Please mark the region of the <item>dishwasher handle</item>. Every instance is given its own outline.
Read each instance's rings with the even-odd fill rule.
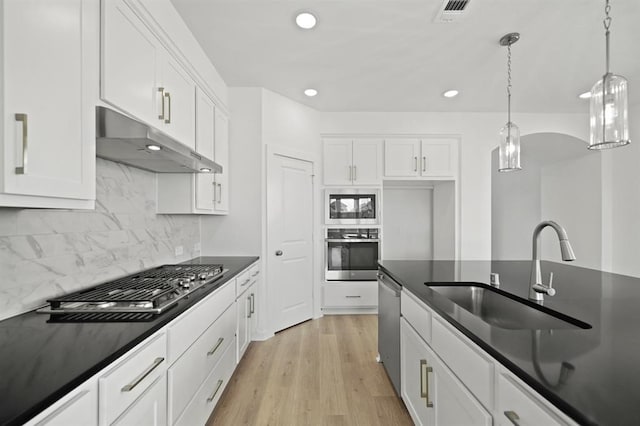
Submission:
[[[380,287],[394,293],[395,297],[400,297],[400,293],[402,289],[402,287],[391,279],[387,277],[378,271],[377,276]]]

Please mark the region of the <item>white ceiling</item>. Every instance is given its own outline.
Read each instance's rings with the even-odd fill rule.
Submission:
[[[462,21],[446,24],[433,22],[443,0],[171,0],[229,86],[261,86],[322,111],[506,111],[506,48],[497,44],[500,37],[509,32],[521,32],[521,40],[512,47],[513,93],[512,109],[517,112],[588,112],[588,101],[579,100],[576,95],[588,90],[604,72],[604,32],[602,24],[605,0],[472,0]],[[612,72],[625,76],[629,81],[631,103],[640,102],[640,0],[612,0]],[[303,9],[316,13],[319,23],[314,30],[301,30],[294,25],[294,15]],[[454,99],[445,99],[440,94],[453,87],[462,93]],[[318,89],[319,96],[308,98],[301,93],[309,86]]]

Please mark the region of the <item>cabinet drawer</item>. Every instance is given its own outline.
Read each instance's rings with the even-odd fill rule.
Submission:
[[[126,358],[119,362],[98,380],[99,410],[100,424],[110,424],[142,394],[159,377],[163,377],[166,370],[166,353],[167,347],[165,333],[156,336],[129,355],[125,355]]]
[[[251,275],[251,269],[250,267],[237,276],[236,281],[236,298],[242,294],[249,286],[252,280]]]
[[[192,308],[186,313],[182,315],[168,327],[167,335],[168,347],[168,360],[170,365],[174,363],[184,352],[235,300],[235,285],[233,279],[218,289],[206,299]]]
[[[369,283],[354,283],[332,284],[326,284],[324,287],[324,307],[351,307],[378,306],[378,301],[377,282],[371,282]]]
[[[219,362],[207,378],[187,407],[184,411],[182,415],[175,424],[187,426],[198,425],[204,424],[212,412],[231,377],[235,367],[235,342],[232,342],[226,349]]]
[[[415,298],[406,291],[402,291],[401,296],[401,314],[427,343],[431,343],[431,325],[432,319],[431,314],[423,304],[415,299]]]
[[[249,271],[250,278],[252,283],[257,281],[260,277],[261,272],[261,266],[260,261],[255,262]]]
[[[235,305],[231,305],[221,317],[217,319],[175,364],[168,370],[169,408],[169,417],[172,424],[176,421],[200,386],[203,380],[221,358],[227,347],[234,341],[236,312]]]
[[[493,371],[493,364],[490,358],[480,353],[477,349],[472,347],[458,336],[456,331],[444,324],[441,319],[435,318],[432,325],[432,337],[431,346],[443,361],[485,407],[492,407]]]
[[[524,389],[511,377],[501,372],[498,377],[497,390],[497,402],[496,425],[510,426],[514,423],[506,416],[517,416],[516,421],[521,425],[562,425],[567,424],[559,419],[548,411],[528,392]]]
[[[30,426],[67,426],[77,424],[77,425],[90,426],[98,424],[98,409],[97,384],[95,380],[91,379],[91,383],[86,384],[73,391],[51,407],[26,424]]]

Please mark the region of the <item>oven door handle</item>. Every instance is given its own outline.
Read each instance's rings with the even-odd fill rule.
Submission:
[[[381,240],[377,239],[339,239],[325,238],[326,243],[327,242],[353,242],[357,243],[366,242],[378,242]]]

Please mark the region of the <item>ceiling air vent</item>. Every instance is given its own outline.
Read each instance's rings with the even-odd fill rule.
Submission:
[[[457,21],[464,17],[467,8],[471,0],[444,0],[441,5],[433,22],[448,23]]]

